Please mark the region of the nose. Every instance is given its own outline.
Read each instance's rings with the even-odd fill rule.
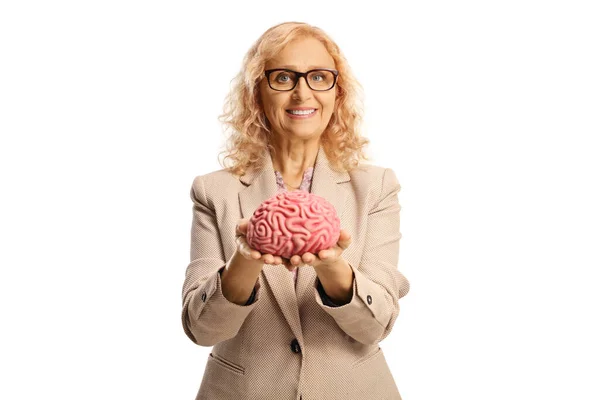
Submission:
[[[295,88],[293,90],[293,95],[295,98],[303,100],[308,98],[312,95],[312,91],[308,85],[307,80],[306,82],[306,77],[301,77],[297,83]]]

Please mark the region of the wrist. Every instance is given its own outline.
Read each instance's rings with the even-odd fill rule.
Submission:
[[[248,259],[237,249],[230,260],[226,268],[231,264],[234,264],[236,267],[239,266],[242,268],[258,268],[262,269],[265,262],[261,259],[256,260],[252,258]]]
[[[222,293],[226,299],[239,305],[243,305],[246,303],[257,283],[263,266],[262,261],[257,263],[257,260],[247,260],[241,254],[236,251],[227,263],[221,274]]]

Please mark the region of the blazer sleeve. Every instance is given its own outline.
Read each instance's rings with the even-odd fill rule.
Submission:
[[[381,191],[379,198],[369,212],[367,222],[366,242],[359,266],[350,264],[354,274],[353,295],[349,303],[336,307],[329,306],[324,303],[318,289],[320,283],[317,278],[315,289],[315,299],[322,309],[334,318],[339,327],[351,337],[364,344],[377,344],[390,334],[399,313],[398,300],[409,292],[410,285],[405,276],[398,270],[399,242],[401,235],[399,228],[400,210],[398,199],[398,193],[401,187],[393,170],[386,168],[383,173]]]
[[[220,342],[234,337],[238,332],[245,319],[255,306],[260,297],[260,284],[258,280],[247,305],[239,305],[226,299],[222,292],[221,271],[225,268],[226,263],[215,213],[213,208],[207,198],[202,176],[197,176],[194,180],[190,192],[190,196],[193,202],[193,217],[191,230],[190,262],[187,267],[182,292],[182,322],[185,333],[193,342],[201,346],[212,346]]]

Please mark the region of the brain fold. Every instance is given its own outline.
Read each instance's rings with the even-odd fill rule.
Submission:
[[[307,252],[318,254],[321,250],[333,247],[339,239],[340,229],[340,221],[333,205],[322,197],[303,191],[296,191],[292,192],[281,192],[263,202],[255,211],[250,219],[246,237],[249,245],[263,254],[272,254],[288,259],[295,255],[301,255]]]

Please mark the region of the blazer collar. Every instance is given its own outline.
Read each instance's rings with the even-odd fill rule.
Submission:
[[[243,218],[249,219],[258,206],[265,200],[273,196],[277,193],[277,186],[275,176],[275,172],[270,154],[268,154],[267,159],[263,168],[249,171],[239,178],[241,182],[248,186],[239,193],[239,199]],[[338,171],[334,170],[326,155],[322,145],[321,144],[318,151],[315,163],[311,185],[309,192],[323,197],[335,207],[337,214],[341,217],[343,210],[344,192],[337,184],[349,181],[350,177],[347,171]]]
[[[313,268],[309,266],[299,267],[296,287],[289,271],[282,266],[266,265],[263,269],[266,279],[293,332],[302,345],[302,335],[298,307],[298,302],[306,291],[315,284],[316,274]],[[339,183],[350,181],[350,175],[345,171],[337,171],[333,169],[321,144],[318,151],[313,172],[313,176],[310,188],[310,193],[323,197],[335,207],[339,219],[343,222],[344,206],[349,192]],[[277,188],[275,173],[271,156],[269,154],[263,169],[249,171],[244,175],[240,177],[240,181],[248,186],[239,192],[239,202],[243,219],[249,219],[262,202],[276,194]]]

